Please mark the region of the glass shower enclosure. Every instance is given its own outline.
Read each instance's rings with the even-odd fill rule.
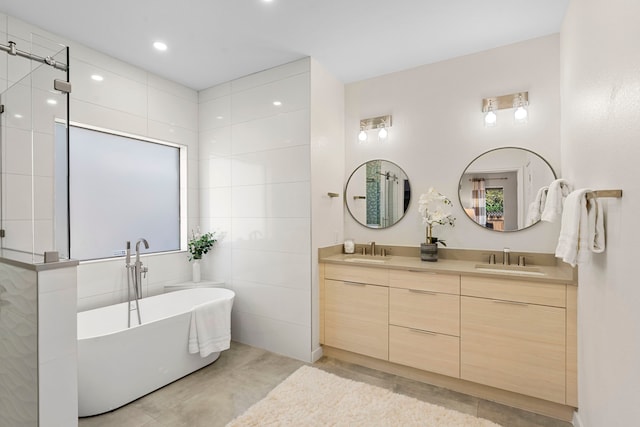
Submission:
[[[69,106],[67,89],[68,75],[68,48],[34,35],[31,41],[23,43],[22,53],[28,53],[32,58],[9,53],[4,58],[7,62],[5,78],[7,88],[0,96],[0,137],[1,141],[0,152],[1,207],[0,214],[0,245],[3,257],[15,258],[25,262],[41,262],[45,251],[55,251],[57,247],[64,247],[68,236],[56,234],[56,222],[66,222],[67,201],[56,197],[56,183],[66,185],[66,153],[55,153],[55,125],[60,122],[68,129]],[[20,44],[10,42],[9,46],[20,51]]]
[[[42,379],[53,378],[54,363],[45,364],[42,354],[45,348],[39,340],[39,322],[50,322],[45,314],[53,311],[40,299],[39,286],[41,275],[51,273],[52,269],[41,268],[45,252],[55,251],[57,241],[66,237],[56,235],[55,229],[56,217],[55,204],[67,202],[57,200],[55,188],[56,172],[66,181],[67,172],[56,166],[55,139],[55,123],[68,123],[68,48],[34,35],[27,41],[19,39],[1,46],[4,52],[0,52],[0,89],[4,89],[0,95],[0,426],[39,426],[40,418],[49,415],[43,408],[55,407],[50,402],[58,397],[39,394],[49,386]],[[64,315],[75,317],[74,312]]]

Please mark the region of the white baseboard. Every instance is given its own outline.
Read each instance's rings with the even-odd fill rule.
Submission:
[[[576,411],[575,410],[573,417],[572,423],[574,427],[586,427],[582,422],[580,418],[579,413]]]
[[[317,349],[312,352],[311,357],[311,362],[314,363],[320,359],[323,355],[323,349],[320,345]]]

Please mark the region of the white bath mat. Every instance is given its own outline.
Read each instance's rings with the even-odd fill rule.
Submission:
[[[248,409],[245,413],[229,423],[226,427],[265,426],[386,426],[463,427],[500,427],[493,422],[424,402],[371,385],[342,378],[315,368],[303,366],[275,388],[263,399]]]

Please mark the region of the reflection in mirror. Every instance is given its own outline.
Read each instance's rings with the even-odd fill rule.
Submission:
[[[406,173],[397,165],[388,160],[370,160],[356,168],[347,181],[345,192],[345,203],[350,214],[359,223],[370,228],[386,228],[398,222],[404,215],[408,207],[410,199],[410,185]]]
[[[540,189],[550,184],[557,176],[547,161],[534,152],[523,148],[506,147],[492,150],[482,154],[472,161],[463,172],[459,184],[459,195],[460,203],[470,219],[480,226],[497,231],[517,231],[528,227],[538,222],[537,219],[527,218],[529,207],[535,201]]]

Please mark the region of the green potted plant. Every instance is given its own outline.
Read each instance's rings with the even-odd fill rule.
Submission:
[[[201,276],[200,261],[203,255],[209,252],[217,240],[213,233],[209,232],[202,234],[198,231],[196,234],[192,229],[192,236],[188,243],[189,261],[193,261],[192,268],[192,281],[196,283],[201,280]]]
[[[449,199],[431,187],[426,193],[421,195],[419,201],[419,211],[426,226],[426,242],[421,244],[421,259],[425,261],[437,261],[437,244],[439,243],[446,247],[445,242],[433,236],[432,230],[434,225],[446,225],[455,226],[455,218],[450,210],[453,205]]]

